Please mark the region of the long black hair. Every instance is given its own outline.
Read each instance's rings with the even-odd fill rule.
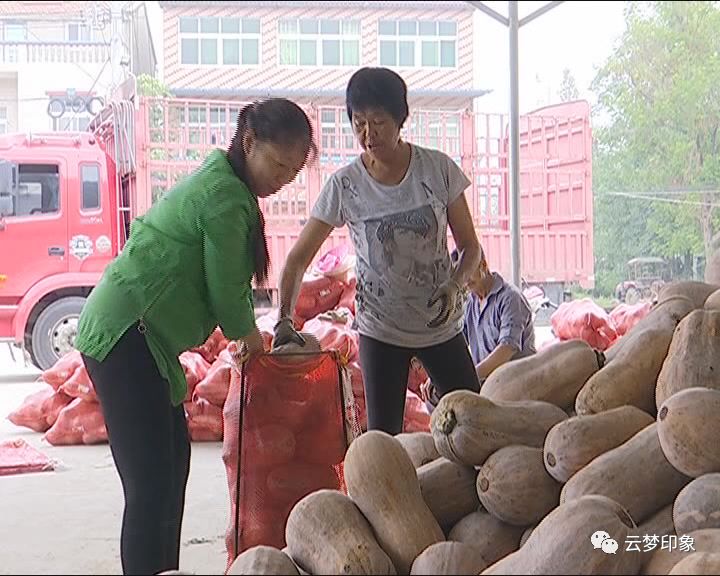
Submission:
[[[302,109],[292,101],[282,98],[273,98],[248,104],[240,111],[237,121],[237,127],[227,152],[227,158],[237,176],[249,186],[246,170],[246,158],[243,143],[244,136],[250,131],[256,140],[282,146],[302,144],[307,147],[308,153],[316,151],[311,123]],[[259,210],[260,222],[254,244],[255,270],[255,279],[260,286],[267,280],[270,260],[265,229],[265,221],[261,210]]]

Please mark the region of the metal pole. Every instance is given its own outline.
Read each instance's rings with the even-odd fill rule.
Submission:
[[[509,1],[509,12],[510,100],[510,120],[509,124],[510,134],[509,167],[510,225],[511,255],[512,283],[516,286],[521,288],[521,257],[520,208],[519,150],[519,60],[518,55],[519,47],[518,32],[519,34],[518,1]]]

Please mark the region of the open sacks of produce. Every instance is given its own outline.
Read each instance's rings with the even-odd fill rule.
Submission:
[[[229,566],[240,553],[254,546],[263,545],[283,548],[285,544],[285,524],[291,509],[303,496],[320,489],[344,490],[342,463],[348,446],[360,433],[348,369],[336,351],[323,352],[271,353],[253,358],[232,373],[230,389],[224,408],[223,460],[225,464],[231,504],[230,519],[226,535],[227,562]]]

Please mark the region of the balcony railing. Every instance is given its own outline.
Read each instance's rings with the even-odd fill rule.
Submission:
[[[109,58],[110,48],[108,44],[93,42],[11,42],[5,41],[0,43],[0,63],[5,64],[102,64]]]

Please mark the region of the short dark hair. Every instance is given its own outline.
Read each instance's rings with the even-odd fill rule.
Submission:
[[[390,69],[381,67],[363,67],[354,73],[348,83],[346,91],[346,104],[348,117],[352,121],[354,110],[359,112],[373,109],[377,109],[387,112],[396,122],[401,129],[409,115],[409,109],[407,97],[407,85],[400,75]]]

